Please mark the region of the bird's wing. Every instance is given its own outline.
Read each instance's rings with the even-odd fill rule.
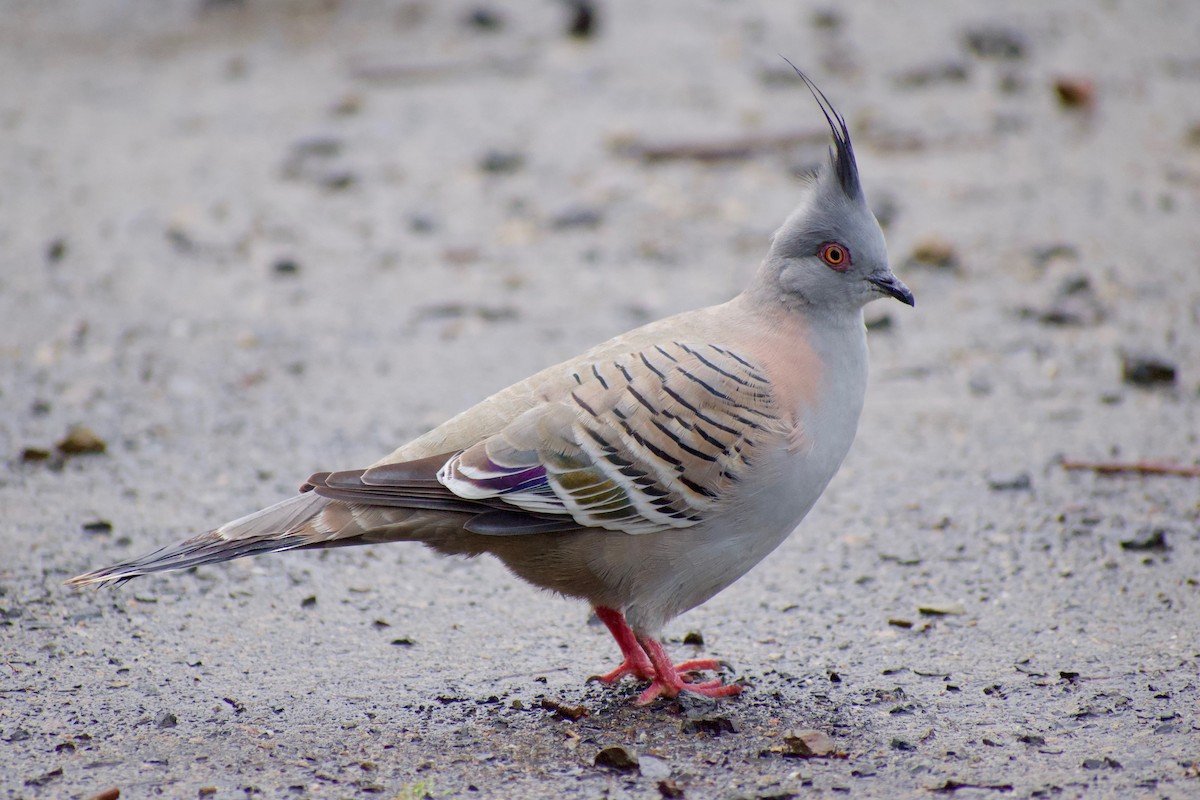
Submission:
[[[789,436],[792,425],[785,423],[767,376],[752,360],[717,345],[670,342],[627,354],[574,363],[563,370],[557,386],[541,383],[542,400],[478,442],[452,455],[377,466],[364,471],[316,477],[317,493],[349,503],[481,512],[466,528],[472,532],[499,535],[583,526],[633,533],[647,533],[695,525],[725,505],[762,450]],[[434,479],[431,465],[442,461]]]

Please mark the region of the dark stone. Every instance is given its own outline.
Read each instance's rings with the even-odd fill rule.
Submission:
[[[592,0],[566,0],[569,16],[566,32],[568,36],[578,39],[587,39],[595,35],[597,31],[597,14],[595,6]]]
[[[1125,551],[1152,551],[1161,552],[1171,549],[1166,540],[1166,530],[1162,528],[1153,528],[1140,530],[1136,538],[1120,541],[1120,547]]]
[[[1030,475],[1026,472],[1017,472],[1019,473],[1003,474],[989,476],[987,480],[989,488],[994,491],[1029,491],[1032,487],[1032,483]]]
[[[1124,354],[1122,358],[1122,377],[1125,382],[1133,385],[1145,387],[1174,384],[1176,377],[1176,368],[1174,364],[1153,356]]]
[[[49,242],[46,249],[46,257],[48,262],[55,263],[61,261],[66,254],[67,250],[67,244],[65,239],[61,238],[57,238]]]
[[[39,787],[45,786],[63,777],[63,771],[61,768],[55,768],[39,776],[25,780],[25,786]]]
[[[1025,57],[1027,51],[1026,36],[1017,29],[996,25],[984,25],[965,32],[965,43],[969,51],[981,58],[1001,60],[1017,60]]]
[[[492,32],[500,30],[504,25],[504,18],[497,10],[487,7],[476,7],[467,14],[464,21],[468,26],[481,31]]]
[[[726,717],[718,716],[716,717],[705,717],[686,719],[681,723],[681,732],[691,734],[702,733],[712,736],[719,736],[726,733],[737,733],[733,720]]]
[[[593,765],[620,771],[633,771],[638,769],[638,756],[634,750],[621,746],[612,746],[600,750],[595,757]]]
[[[485,172],[496,174],[511,174],[521,169],[524,164],[524,156],[519,153],[506,151],[490,150],[480,159],[480,169]]]

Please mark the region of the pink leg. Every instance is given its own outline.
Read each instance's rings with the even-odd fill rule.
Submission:
[[[675,697],[682,691],[687,691],[713,698],[727,697],[741,692],[742,686],[735,684],[725,685],[718,679],[700,683],[691,683],[691,672],[697,670],[714,670],[719,668],[719,662],[710,659],[689,661],[677,665],[673,664],[662,643],[649,637],[641,637],[637,639],[653,666],[654,674],[651,684],[635,701],[637,705],[647,705],[660,696]]]
[[[610,608],[596,606],[595,611],[598,617],[606,626],[616,641],[623,655],[623,663],[614,670],[603,675],[592,676],[589,680],[597,680],[604,683],[614,683],[629,674],[639,680],[653,680],[655,676],[654,667],[621,612]]]

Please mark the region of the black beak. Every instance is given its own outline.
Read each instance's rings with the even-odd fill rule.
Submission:
[[[883,293],[910,306],[915,306],[915,299],[908,287],[889,271],[873,274],[866,279]]]

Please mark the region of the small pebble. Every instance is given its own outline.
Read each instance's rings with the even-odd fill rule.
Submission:
[[[1018,60],[1026,55],[1027,48],[1025,35],[1017,29],[996,25],[987,25],[968,30],[965,34],[965,43],[969,51],[978,57],[1001,60]]]
[[[960,83],[966,81],[968,77],[967,64],[957,61],[945,61],[911,69],[895,76],[894,83],[900,88],[920,88],[939,83]]]
[[[832,739],[825,733],[814,730],[794,730],[783,733],[784,745],[783,755],[789,757],[809,758],[829,756],[835,754],[835,748]]]
[[[1170,549],[1166,539],[1166,530],[1162,528],[1140,530],[1136,538],[1121,541],[1120,546],[1122,550],[1138,552],[1143,551],[1165,551]]]
[[[1032,249],[1030,256],[1034,264],[1039,267],[1044,267],[1051,262],[1057,260],[1078,260],[1079,256],[1078,250],[1070,244],[1060,242],[1041,246]]]
[[[682,643],[686,645],[700,646],[704,646],[704,640],[700,631],[689,631],[683,638]]]
[[[524,157],[519,153],[506,151],[490,150],[481,158],[479,166],[482,171],[494,174],[511,174],[521,169],[524,164]]]
[[[598,227],[603,221],[602,213],[596,209],[588,207],[577,207],[565,209],[550,220],[550,228],[557,230],[580,228],[589,229]]]
[[[74,425],[69,428],[65,437],[56,444],[57,449],[65,455],[100,454],[106,452],[106,442],[87,426],[81,425]]]
[[[1055,326],[1081,326],[1098,324],[1107,317],[1107,311],[1095,293],[1087,276],[1079,274],[1070,276],[1063,280],[1058,287],[1048,306],[1043,309],[1025,308],[1020,310],[1021,316],[1035,319],[1043,324]]]
[[[709,736],[719,736],[726,733],[737,733],[733,720],[727,717],[718,716],[716,717],[704,717],[685,719],[681,724],[681,732],[687,734],[694,734],[703,733]]]
[[[657,785],[657,789],[662,796],[671,800],[678,798],[684,798],[685,794],[683,788],[674,780],[669,779],[660,781]]]
[[[953,247],[946,241],[936,238],[930,238],[919,242],[915,245],[910,256],[909,263],[923,265],[945,270],[957,270],[960,266],[957,254]]]
[[[569,16],[566,32],[568,36],[578,39],[585,39],[593,37],[597,31],[597,14],[595,6],[592,0],[566,0]]]
[[[1089,80],[1063,77],[1055,80],[1054,85],[1054,91],[1061,106],[1068,109],[1089,109],[1095,105],[1095,91],[1093,83]]]
[[[362,95],[352,93],[343,96],[334,103],[330,110],[333,115],[340,116],[349,116],[357,114],[362,110],[363,102]]]
[[[1032,482],[1028,471],[1006,474],[997,474],[988,476],[986,480],[990,489],[994,491],[1026,491],[1032,489]]]
[[[922,605],[918,607],[918,613],[925,616],[935,616],[962,615],[966,613],[966,609],[963,604],[954,602],[955,603],[931,604]]]
[[[841,28],[844,21],[840,12],[832,8],[823,8],[813,12],[811,19],[812,27],[822,30],[835,31]]]
[[[173,728],[178,725],[177,716],[167,710],[158,716],[155,723],[157,728],[162,729]]]
[[[412,215],[409,219],[409,229],[415,233],[430,233],[437,229],[437,222],[430,216],[418,213]]]
[[[53,782],[62,778],[63,774],[62,768],[55,768],[36,777],[25,780],[25,786],[40,787],[45,786]]]
[[[26,447],[21,451],[20,460],[25,463],[36,463],[45,461],[50,459],[52,455],[50,451],[43,448],[31,447]]]
[[[1200,148],[1200,122],[1191,124],[1185,133],[1184,142],[1188,147],[1196,148]]]
[[[357,177],[354,173],[344,170],[331,171],[320,176],[317,182],[322,188],[332,191],[344,190],[354,185],[357,181]]]
[[[500,30],[504,25],[504,18],[499,12],[492,8],[480,6],[475,8],[468,12],[464,20],[465,24],[480,31],[493,32]]]
[[[554,712],[556,717],[572,721],[577,721],[589,715],[588,709],[584,706],[570,706],[549,698],[544,698],[541,702],[541,707],[547,710]]]
[[[342,150],[343,145],[340,139],[330,136],[314,136],[298,140],[292,144],[291,151],[294,156],[301,157],[309,157],[328,158],[338,155]]]
[[[46,258],[49,263],[56,263],[61,261],[66,254],[67,250],[67,244],[65,239],[61,238],[55,238],[47,245],[46,252]]]
[[[639,766],[639,760],[635,750],[621,746],[612,746],[600,750],[595,757],[594,765],[608,768],[619,771],[630,771],[637,770]]]
[[[1176,376],[1176,368],[1174,364],[1153,356],[1136,354],[1122,354],[1122,379],[1127,383],[1138,386],[1146,387],[1175,384]]]

